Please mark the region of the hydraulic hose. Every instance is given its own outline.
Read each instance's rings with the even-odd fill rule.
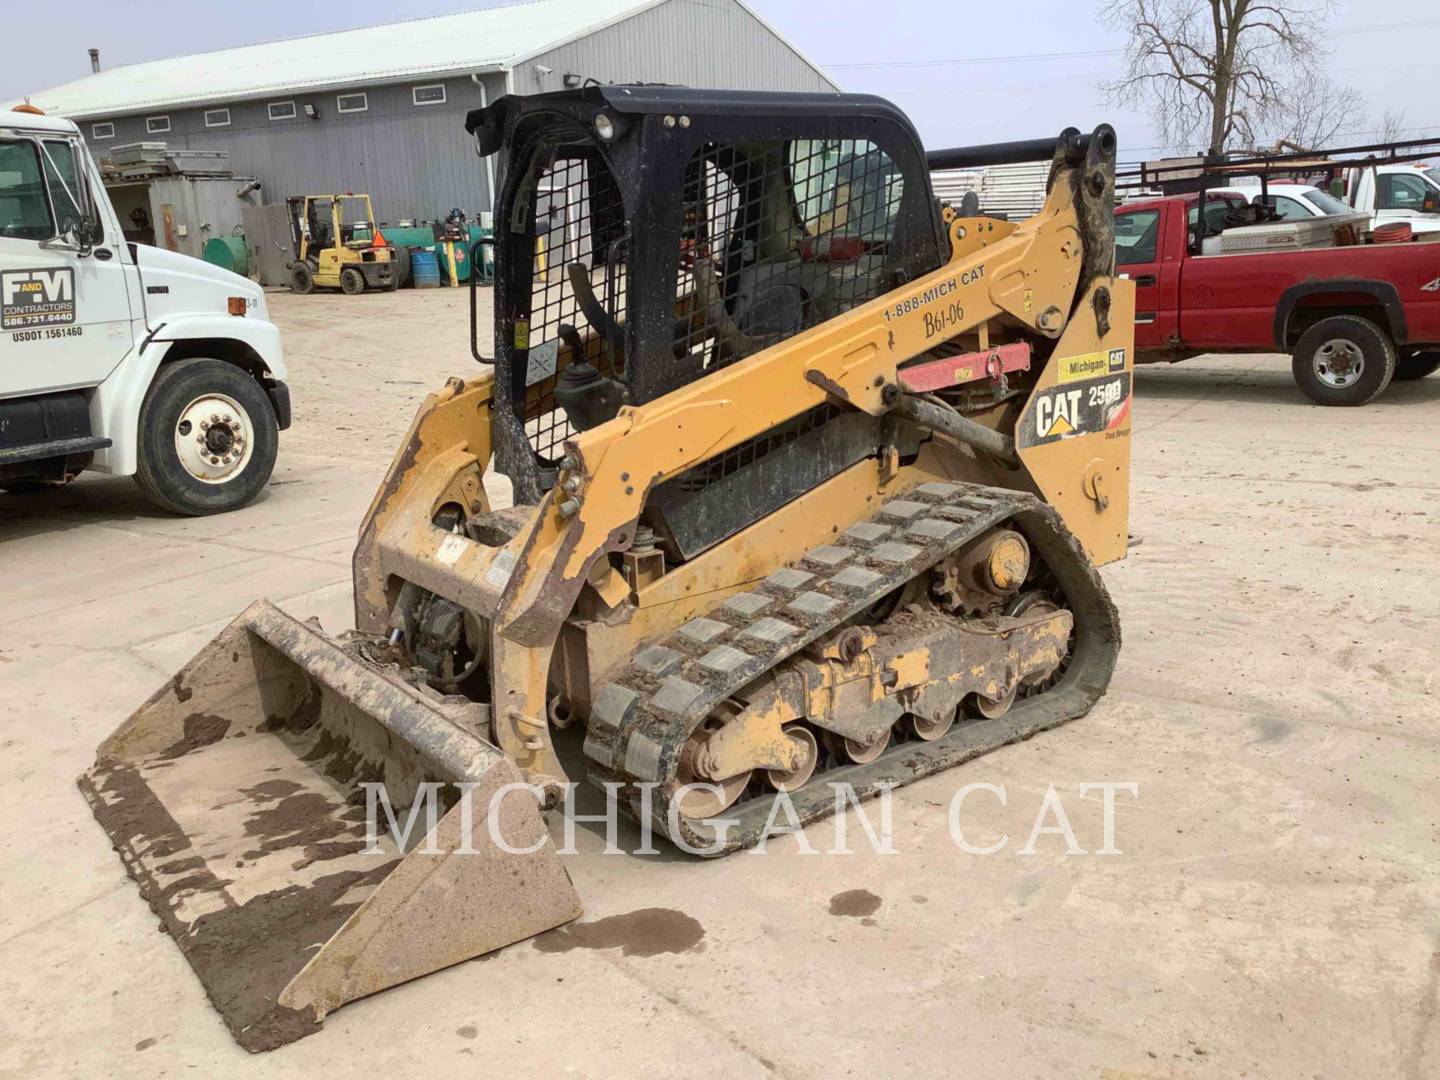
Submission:
[[[894,408],[897,415],[935,431],[944,433],[971,447],[1008,462],[1017,461],[1013,438],[983,425],[962,415],[954,410],[943,407],[909,394],[902,394]]]

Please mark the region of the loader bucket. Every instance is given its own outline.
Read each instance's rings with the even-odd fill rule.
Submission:
[[[581,913],[578,897],[552,846],[534,798],[524,791],[500,792],[520,777],[508,758],[483,738],[485,706],[434,698],[262,601],[253,605],[106,740],[79,784],[142,894],[174,937],[239,1043],[251,1051],[268,1049],[316,1031],[326,1014],[346,1002],[493,950],[567,922]],[[373,843],[367,843],[367,805],[381,781],[400,829],[392,829],[382,807]],[[435,796],[435,828],[427,831],[427,797]],[[418,808],[408,838],[403,833],[411,807]]]

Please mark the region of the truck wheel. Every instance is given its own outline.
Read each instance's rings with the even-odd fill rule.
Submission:
[[[161,368],[144,401],[139,418],[139,464],[135,479],[145,495],[160,507],[175,513],[196,516],[231,511],[252,502],[264,488],[274,467],[278,448],[278,428],[273,409],[263,389],[251,376],[236,366],[213,359],[185,359]]]
[[[289,284],[292,291],[297,294],[306,295],[312,293],[315,289],[313,272],[305,262],[297,262],[291,265],[289,272]]]
[[[340,277],[341,288],[348,295],[357,295],[365,292],[366,284],[363,273],[355,267],[347,267],[342,270]]]
[[[1440,368],[1440,349],[1415,349],[1397,359],[1394,379],[1404,381],[1423,379]]]
[[[1396,348],[1387,333],[1369,319],[1351,315],[1338,315],[1321,320],[1301,335],[1293,354],[1292,371],[1299,388],[1315,403],[1327,406],[1356,406],[1365,404],[1380,394],[1388,385],[1396,370]]]

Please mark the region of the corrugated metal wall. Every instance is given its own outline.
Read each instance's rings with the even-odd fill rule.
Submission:
[[[445,80],[446,104],[415,106],[410,84],[365,87],[368,109],[360,113],[338,113],[336,92],[306,92],[274,99],[296,101],[297,119],[270,121],[266,102],[231,103],[229,127],[206,128],[203,108],[169,112],[171,130],[164,134],[147,134],[145,115],[114,118],[115,137],[101,141],[93,138],[94,119],[79,124],[97,157],[105,157],[111,147],[137,141],[165,142],[173,149],[222,149],[231,152],[230,164],[236,175],[253,175],[263,183],[266,202],[278,202],[290,195],[343,191],[370,192],[380,221],[442,218],[456,205],[470,212],[489,208],[485,169],[462,125],[466,112],[480,104],[480,90],[467,78]],[[485,76],[491,100],[503,92],[503,76]],[[312,121],[303,115],[305,103],[314,104],[321,118]]]
[[[172,149],[228,149],[233,172],[259,178],[267,202],[279,202],[289,195],[343,191],[370,192],[380,221],[441,219],[456,205],[473,214],[491,207],[484,166],[463,128],[464,114],[481,103],[480,90],[468,77],[359,88],[368,94],[367,112],[339,114],[336,91],[283,94],[273,100],[295,100],[298,115],[294,120],[270,121],[266,101],[230,103],[230,126],[207,129],[202,108],[168,112],[171,130],[164,134],[147,134],[145,115],[112,118],[114,138],[93,139],[94,118],[80,125],[97,157],[105,157],[110,147],[138,141],[166,142]],[[835,88],[783,41],[732,0],[672,0],[522,65],[513,73],[513,91],[524,94],[562,88],[567,71],[605,82],[644,81],[727,88],[830,90]],[[442,105],[415,106],[412,87],[444,81],[447,101]],[[482,76],[490,102],[507,91],[504,75]],[[303,116],[305,103],[315,105],[321,119],[311,121]],[[553,69],[542,77],[536,65]]]
[[[966,192],[975,191],[979,197],[981,210],[986,213],[1006,215],[1010,220],[1031,216],[1043,206],[1050,165],[1049,161],[987,167],[979,169],[949,170],[932,173],[932,184],[936,197],[945,202],[958,205]]]
[[[513,73],[515,92],[527,94],[563,88],[566,72],[607,82],[646,81],[705,88],[805,91],[833,91],[838,89],[789,45],[743,7],[728,0],[673,0],[519,65]],[[552,69],[548,76],[536,70],[537,65]]]

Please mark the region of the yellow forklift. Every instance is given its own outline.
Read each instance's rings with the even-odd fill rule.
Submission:
[[[289,268],[289,283],[293,292],[307,295],[317,288],[338,288],[351,296],[369,289],[395,290],[399,285],[399,276],[394,248],[388,245],[376,224],[369,194],[341,194],[294,196],[287,199],[295,257]]]

